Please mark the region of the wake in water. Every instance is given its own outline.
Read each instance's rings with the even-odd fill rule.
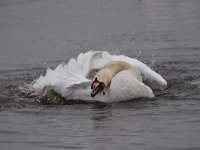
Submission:
[[[143,63],[135,59],[122,55],[112,55],[105,51],[87,51],[89,52],[79,54],[76,59],[72,58],[69,60],[67,64],[63,63],[57,66],[54,70],[49,68],[46,72],[45,76],[41,76],[30,84],[20,88],[22,92],[29,94],[27,95],[35,96],[39,97],[42,103],[62,104],[68,101],[73,101],[82,100],[86,102],[91,102],[98,101],[108,103],[112,102],[116,102],[128,100],[135,98],[142,97],[141,93],[138,87],[142,86],[146,86],[153,90],[162,90],[166,88],[167,84],[166,80],[162,78],[159,74],[152,70],[147,66]],[[114,86],[112,85],[113,79],[110,86],[107,91],[109,91],[107,95],[99,94],[93,98],[91,96],[91,91],[92,93],[91,87],[92,81],[97,72],[106,64],[113,61],[122,61],[134,66],[138,69],[141,74],[142,78],[142,83],[138,85],[132,84],[130,88],[132,91],[124,91],[120,88],[122,94],[117,96],[113,93],[114,89],[116,93],[120,93],[120,91],[116,91],[116,87],[120,84]],[[129,77],[125,75],[123,80],[127,80],[126,83],[131,82],[126,78]],[[134,91],[134,96],[129,93]],[[133,79],[133,83],[135,82]]]

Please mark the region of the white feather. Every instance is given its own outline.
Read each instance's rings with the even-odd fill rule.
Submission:
[[[154,97],[153,93],[151,89],[158,89],[162,90],[166,88],[167,84],[166,80],[162,78],[159,74],[152,70],[147,66],[143,63],[135,59],[122,55],[111,55],[105,51],[102,52],[98,51],[87,51],[89,52],[79,54],[76,59],[72,58],[69,60],[67,64],[63,63],[57,66],[54,70],[50,69],[47,69],[45,76],[41,76],[34,82],[33,86],[33,90],[38,93],[43,90],[47,86],[51,86],[55,91],[68,99],[81,99],[87,101],[91,101],[95,100],[105,102],[114,102],[126,100],[131,98],[146,97]],[[108,91],[107,95],[103,96],[102,94],[97,94],[93,99],[90,95],[91,91],[90,86],[92,81],[86,78],[91,69],[100,68],[112,61],[123,61],[128,63],[136,67],[141,73],[144,83],[140,82],[133,78],[131,78],[131,73],[127,72],[122,73],[113,78],[112,82]],[[125,89],[135,89],[131,91],[133,92],[127,90],[125,93],[121,88],[123,84]],[[130,81],[132,81],[132,85],[129,85]],[[124,82],[119,83],[119,80]],[[146,83],[147,85],[143,84]]]

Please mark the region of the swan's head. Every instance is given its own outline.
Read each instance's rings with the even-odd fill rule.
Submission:
[[[96,76],[91,86],[92,91],[91,96],[93,97],[97,94],[102,91],[104,95],[105,93],[106,86],[104,82],[98,80]]]
[[[134,70],[134,72],[137,72],[137,70],[133,68],[134,67],[129,64],[121,61],[115,61],[111,62],[107,64],[98,72],[97,73],[92,83],[91,87],[92,91],[91,96],[93,97],[100,92],[103,91],[103,94],[105,94],[106,89],[110,84],[112,80],[116,74],[123,70]]]

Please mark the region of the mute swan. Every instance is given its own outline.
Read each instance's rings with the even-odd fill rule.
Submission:
[[[41,76],[35,81],[31,88],[31,91],[40,94],[46,86],[50,86],[54,91],[58,93],[63,97],[70,100],[77,100],[77,99],[89,102],[98,101],[108,103],[119,102],[141,97],[147,97],[151,98],[155,96],[154,95],[152,90],[157,89],[162,90],[166,88],[167,84],[166,80],[162,78],[159,74],[152,70],[147,66],[143,63],[135,59],[122,55],[111,55],[105,51],[88,51],[88,52],[79,54],[76,59],[73,58],[66,64],[63,63],[57,66],[54,70],[48,68],[45,76]]]

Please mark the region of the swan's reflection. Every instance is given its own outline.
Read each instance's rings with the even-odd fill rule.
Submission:
[[[156,99],[152,100],[153,99],[142,98],[141,99],[137,99],[133,101],[129,101],[121,103],[108,104],[102,103],[95,103],[92,109],[92,112],[91,119],[94,125],[94,128],[101,128],[112,127],[112,126],[116,120],[117,121],[120,118],[124,118],[125,115],[139,115],[136,113],[140,110],[143,110],[149,107],[156,107],[157,103]]]
[[[103,103],[98,103],[100,102],[96,103],[95,103],[92,109],[92,117],[91,119],[94,124],[94,128],[102,128],[110,126],[112,124],[113,114],[112,109],[112,105]]]

